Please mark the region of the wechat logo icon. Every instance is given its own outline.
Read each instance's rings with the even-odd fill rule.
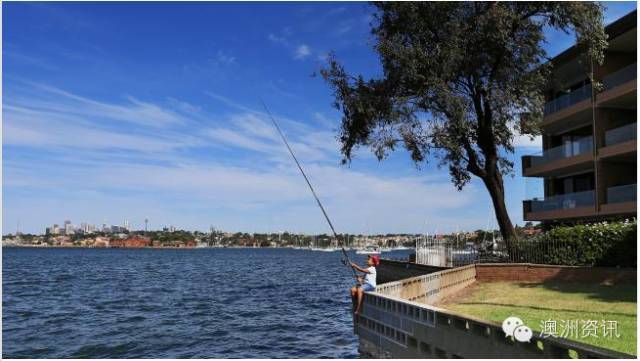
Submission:
[[[520,342],[530,342],[532,337],[533,333],[531,329],[525,325],[521,319],[517,317],[512,316],[505,319],[502,324],[502,328],[505,333],[505,337],[511,336],[516,340]]]

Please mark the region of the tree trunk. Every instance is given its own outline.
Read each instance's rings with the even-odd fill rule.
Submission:
[[[492,201],[498,225],[508,251],[510,254],[513,247],[513,243],[517,241],[517,235],[513,226],[506,208],[504,194],[504,189],[501,175],[497,172],[495,172],[493,177],[489,176],[483,178],[484,183],[490,194]]]

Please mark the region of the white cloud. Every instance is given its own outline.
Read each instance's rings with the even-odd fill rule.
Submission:
[[[239,212],[237,216],[252,211],[251,223],[232,217],[220,226],[227,229],[244,230],[268,229],[272,231],[278,228],[292,229],[298,227],[318,232],[327,232],[326,227],[300,175],[292,164],[276,165],[262,169],[228,166],[215,163],[188,163],[167,166],[132,164],[124,161],[110,164],[95,163],[89,166],[65,167],[65,176],[46,177],[44,185],[47,189],[72,189],[76,192],[96,193],[100,199],[109,199],[109,193],[134,194],[139,203],[132,209],[119,209],[103,216],[110,218],[127,217],[135,209],[154,203],[155,217],[169,224],[185,219],[174,209],[189,203],[194,208],[207,210],[207,216],[195,219],[201,229],[207,225],[207,217],[217,219],[224,213]],[[365,232],[362,227],[366,220],[374,220],[373,231],[418,229],[426,217],[434,221],[443,219],[442,214],[460,209],[474,201],[473,192],[456,193],[447,179],[403,176],[384,177],[364,173],[337,166],[324,166],[307,162],[306,171],[339,229],[352,232]],[[11,179],[9,186],[24,185],[37,186],[39,181],[32,172],[17,171],[11,164],[7,170]],[[76,219],[84,216],[69,208],[64,216]],[[54,165],[44,166],[37,171],[56,174]],[[151,201],[157,193],[169,198],[168,203],[158,200]],[[81,200],[76,199],[79,209],[87,208]],[[270,225],[273,219],[279,220],[277,224]],[[56,219],[52,212],[48,219]],[[86,201],[93,202],[94,196]]]
[[[235,64],[236,58],[233,56],[221,50],[218,50],[216,56],[215,61],[217,64],[224,65],[230,65]]]
[[[334,37],[335,36],[340,36],[344,35],[352,30],[354,26],[355,21],[353,19],[349,19],[339,22],[339,23],[335,28],[333,32]]]
[[[203,131],[204,134],[223,145],[233,146],[232,147],[250,150],[267,153],[274,151],[274,144],[269,144],[264,142],[241,133],[241,132],[225,128],[214,128]]]
[[[3,134],[3,144],[8,145],[27,146],[40,148],[55,147],[73,149],[93,149],[112,150],[116,149],[143,152],[165,152],[184,147],[193,146],[192,142],[187,143],[176,139],[169,139],[155,138],[129,134],[75,126],[71,126],[48,121],[44,117],[37,120],[22,118],[7,114]]]
[[[311,54],[311,50],[308,45],[302,44],[297,47],[294,53],[294,59],[299,60],[305,59],[307,57]]]
[[[265,115],[265,113],[245,106],[234,101],[226,97],[219,94],[213,93],[205,90],[205,94],[216,100],[217,100],[223,103],[228,106],[228,107],[247,112],[258,114]]]
[[[117,104],[100,101],[81,96],[58,88],[43,84],[28,82],[32,86],[30,95],[26,98],[16,96],[8,100],[7,104],[12,105],[69,115],[96,118],[106,118],[112,120],[137,124],[146,126],[161,127],[184,123],[186,119],[175,112],[148,102],[141,101],[131,96],[126,96],[128,103],[124,104]]]
[[[340,126],[340,121],[336,119],[337,120],[330,119],[319,112],[315,112],[313,115],[315,120],[320,124],[327,128],[328,128],[332,129],[337,127]]]
[[[521,148],[534,148],[542,151],[542,137],[538,135],[533,138],[527,135],[515,135],[513,142],[514,147]]]
[[[288,162],[288,154],[281,139],[270,120],[265,116],[260,116],[253,113],[245,113],[232,115],[226,122],[227,126],[223,127],[206,129],[203,133],[208,137],[215,140],[218,145],[224,146],[266,154],[272,161]],[[295,122],[289,121],[284,124],[298,126],[282,129],[295,153],[307,161],[313,161],[328,160],[331,156],[337,157],[336,149],[339,149],[335,138],[331,132],[311,128]]]
[[[247,134],[274,141],[279,142],[280,138],[271,121],[264,116],[260,117],[254,113],[248,113],[244,114],[236,114],[231,117],[231,122]]]
[[[45,59],[21,53],[14,49],[8,50],[8,49],[4,52],[8,58],[12,59],[16,63],[22,65],[28,65],[44,69],[44,70],[53,71],[59,70],[58,68],[45,60]],[[11,64],[11,61],[6,63]]]
[[[223,229],[252,231],[259,230],[295,229],[313,232],[327,232],[326,227],[306,186],[266,114],[244,106],[223,96],[210,94],[234,111],[224,117],[208,115],[201,107],[170,98],[166,107],[132,98],[128,106],[96,101],[57,89],[51,90],[40,87],[49,97],[21,95],[19,106],[14,95],[5,105],[3,141],[6,145],[3,182],[11,217],[29,217],[29,206],[38,208],[39,228],[62,217],[81,221],[89,216],[112,219],[153,217],[155,224],[175,224],[194,229],[203,229],[213,222]],[[333,132],[324,124],[309,125],[298,120],[277,117],[291,145],[334,220],[341,231],[364,232],[363,226],[368,220],[380,228],[371,227],[371,231],[417,231],[425,218],[441,223],[444,229],[452,222],[445,214],[474,217],[471,211],[460,210],[473,203],[477,194],[472,186],[464,192],[456,192],[447,177],[401,175],[396,172],[354,170],[339,165],[339,145]],[[142,109],[139,114],[170,114],[181,120],[167,129],[148,122],[134,123],[142,128],[135,131],[126,126],[113,127],[113,123],[95,115],[98,110],[119,109],[105,118],[130,124],[131,111]],[[42,204],[52,204],[64,198],[65,208],[40,209]],[[15,152],[15,146],[30,148],[37,158]],[[22,196],[17,201],[15,193],[26,188],[32,196]],[[206,126],[190,121],[194,118],[209,119]],[[310,117],[326,120],[319,112]],[[74,111],[72,103],[82,109]]]
[[[286,38],[277,36],[275,34],[271,33],[268,35],[268,39],[272,42],[278,44],[288,45],[288,42]]]
[[[278,36],[270,32],[267,37],[272,43],[280,45],[290,50],[293,50],[293,58],[296,60],[302,60],[308,57],[312,54],[312,50],[309,45],[303,43],[297,46],[291,43],[286,36]]]
[[[196,135],[178,133],[175,129],[192,122],[179,112],[187,110],[188,103],[172,101],[175,109],[169,109],[128,96],[129,104],[121,105],[93,100],[56,88],[41,84],[30,83],[33,87],[24,94],[17,95],[5,100],[3,116],[3,141],[5,145],[24,146],[43,149],[48,152],[51,148],[68,149],[101,150],[123,150],[139,152],[171,152],[178,149],[199,146],[201,142]],[[196,111],[191,107],[190,112]]]
[[[510,131],[513,136],[513,146],[516,148],[535,148],[541,150],[542,148],[542,138],[540,135],[532,137],[526,134],[521,134],[515,122],[513,122],[508,125]]]

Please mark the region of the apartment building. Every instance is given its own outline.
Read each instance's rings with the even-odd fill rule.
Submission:
[[[604,86],[595,92],[576,46],[572,47],[551,60],[554,67],[553,82],[546,91],[548,101],[545,106],[542,126],[543,152],[522,157],[522,176],[542,178],[544,197],[528,199],[523,202],[524,221],[541,221],[548,224],[557,223],[585,222],[630,217],[637,215],[636,200],[637,119],[636,112],[637,94],[636,69],[636,10],[619,19],[606,27],[609,43],[603,66],[594,65],[594,78]]]

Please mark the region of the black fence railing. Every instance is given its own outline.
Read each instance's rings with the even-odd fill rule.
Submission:
[[[479,250],[478,257],[474,262],[478,263],[527,263],[557,265],[566,265],[568,260],[575,258],[575,253],[580,251],[574,242],[541,241],[535,238],[523,239],[513,242],[509,247],[504,241],[498,241],[484,248]],[[574,255],[574,257],[566,257],[570,255]]]
[[[526,263],[556,265],[575,265],[586,266],[593,265],[588,254],[589,250],[575,242],[567,241],[544,240],[535,236],[516,241],[509,246],[502,240],[490,241],[480,245],[461,245],[454,242],[432,242],[417,249],[416,263],[435,266],[456,267],[477,263]]]

